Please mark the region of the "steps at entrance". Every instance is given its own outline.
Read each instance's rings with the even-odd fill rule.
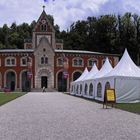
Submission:
[[[30,90],[33,92],[42,92],[42,88],[35,88]],[[45,91],[48,92],[56,92],[58,90],[54,89],[46,88]]]

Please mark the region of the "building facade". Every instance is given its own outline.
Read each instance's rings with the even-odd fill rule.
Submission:
[[[40,89],[44,87],[48,88],[49,91],[55,89],[61,91],[69,91],[70,82],[76,80],[81,74],[86,66],[90,70],[93,64],[96,63],[98,68],[100,69],[105,60],[106,57],[108,57],[113,67],[117,64],[119,59],[117,55],[106,54],[93,52],[90,51],[66,50],[63,49],[63,41],[55,38],[55,32],[54,28],[48,19],[46,14],[44,10],[43,10],[33,30],[32,41],[27,40],[24,44],[24,49],[12,49],[0,50],[0,85],[2,89],[7,88],[13,91],[15,90],[30,91],[33,89]]]

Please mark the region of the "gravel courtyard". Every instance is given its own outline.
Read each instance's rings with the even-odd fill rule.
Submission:
[[[37,93],[33,92],[27,94],[23,96],[0,107],[0,140],[140,140],[140,115],[130,113],[116,109],[102,109],[102,105],[76,97],[63,94],[58,92],[46,93]]]

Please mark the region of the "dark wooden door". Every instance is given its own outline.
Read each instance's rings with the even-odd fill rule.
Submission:
[[[45,87],[46,89],[48,86],[48,81],[47,76],[42,76],[41,79],[41,88]]]

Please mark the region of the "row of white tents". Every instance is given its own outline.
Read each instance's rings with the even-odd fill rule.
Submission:
[[[86,98],[91,98],[96,100],[103,101],[104,99],[104,95],[105,91],[107,88],[111,88],[115,89],[116,97],[116,102],[119,103],[123,103],[140,102],[140,68],[137,67],[132,60],[129,55],[126,49],[121,59],[117,65],[113,68],[112,67],[107,57],[106,60],[104,64],[100,70],[97,69],[96,65],[95,63],[89,73],[86,67],[85,69],[81,76],[76,80],[71,83],[70,94],[80,96],[82,96]]]

